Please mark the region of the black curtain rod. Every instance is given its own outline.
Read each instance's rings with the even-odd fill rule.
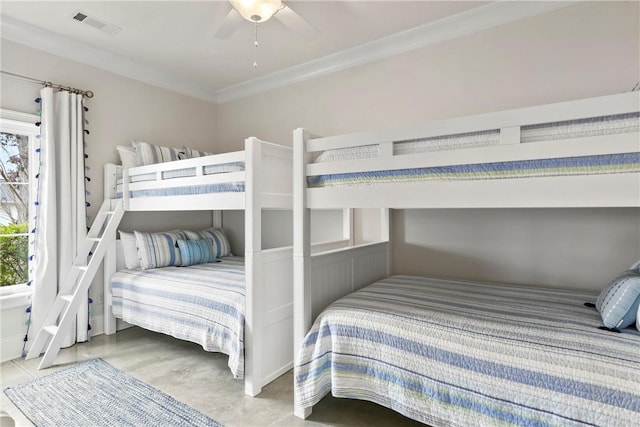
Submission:
[[[73,93],[81,94],[88,98],[92,98],[94,95],[92,91],[87,91],[57,84],[52,83],[47,81],[43,81],[33,78],[12,73],[5,71],[0,71],[1,74],[5,76],[22,80],[42,85],[46,87],[51,87],[57,89],[66,90]]]

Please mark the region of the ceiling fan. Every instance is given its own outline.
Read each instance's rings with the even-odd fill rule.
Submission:
[[[304,19],[280,0],[229,0],[232,8],[223,21],[221,25],[215,33],[215,37],[225,39],[230,37],[245,20],[255,24],[257,30],[257,24],[261,24],[273,17],[281,22],[288,28],[298,35],[308,40],[312,39],[319,34],[318,30],[313,27]]]

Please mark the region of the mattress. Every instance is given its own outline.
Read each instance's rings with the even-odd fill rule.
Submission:
[[[308,408],[330,392],[337,397],[369,400],[393,409],[409,417],[434,426],[502,425],[550,426],[600,425],[617,426],[640,425],[640,332],[630,328],[618,333],[600,330],[601,320],[596,310],[583,304],[595,301],[596,295],[577,291],[465,282],[404,276],[394,276],[364,288],[335,302],[319,315],[307,335],[295,363],[296,404]]]
[[[310,188],[319,187],[425,181],[450,181],[537,177],[634,172],[640,171],[640,153],[633,152],[613,155],[589,156],[579,156],[567,158],[546,158],[524,161],[492,162],[464,165],[333,174],[313,176],[308,177],[308,184]],[[618,115],[532,125],[521,127],[521,143],[539,142],[636,132],[640,132],[640,113]],[[476,148],[496,145],[500,143],[500,130],[482,131],[393,142],[394,155],[407,155],[432,152]],[[378,157],[378,145],[365,145],[365,146],[323,151],[314,162],[320,163],[371,158]]]
[[[127,322],[147,329],[199,344],[207,351],[224,353],[229,356],[228,365],[235,379],[244,377],[245,278],[244,257],[222,257],[220,263],[200,264],[187,267],[168,267],[146,270],[122,270],[112,276],[111,287],[113,298],[113,314]]]
[[[441,181],[454,181],[521,178],[602,174],[632,172],[640,172],[640,152],[627,153],[559,158],[552,158],[520,161],[494,162],[463,165],[432,167],[351,173],[329,174],[308,177],[308,184],[309,188],[336,186],[406,182]]]
[[[244,182],[237,182],[235,183],[227,183],[183,186],[138,190],[130,191],[130,197],[154,197],[203,194],[227,192],[244,192]],[[203,175],[207,175],[225,173],[244,171],[244,162],[232,162],[230,163],[203,166]],[[169,170],[161,173],[162,180],[166,180],[196,176],[196,167]],[[131,177],[131,182],[135,183],[153,181],[157,179],[156,172],[147,174],[135,175]],[[122,177],[120,174],[117,179],[116,198],[122,198]]]

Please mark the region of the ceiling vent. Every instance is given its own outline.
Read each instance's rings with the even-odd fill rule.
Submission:
[[[103,32],[108,34],[113,35],[121,31],[121,28],[113,24],[111,24],[103,20],[90,16],[86,13],[80,11],[76,11],[72,16],[72,19],[83,24],[85,24]]]

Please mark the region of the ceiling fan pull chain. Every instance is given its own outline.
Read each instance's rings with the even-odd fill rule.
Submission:
[[[254,25],[255,26],[254,33],[254,45],[256,49],[254,51],[254,57],[253,68],[257,68],[258,67],[257,60],[257,49],[259,45],[258,42],[258,24],[256,21]]]

